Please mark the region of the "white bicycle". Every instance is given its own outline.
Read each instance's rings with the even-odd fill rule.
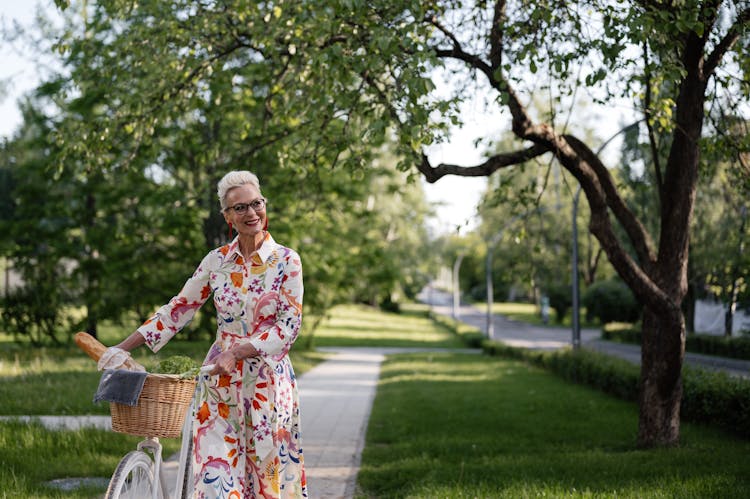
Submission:
[[[114,472],[105,495],[105,499],[166,499],[170,490],[175,490],[171,498],[180,499],[190,497],[192,493],[192,474],[190,457],[192,452],[192,402],[188,408],[182,430],[182,441],[179,457],[176,480],[171,488],[163,468],[162,453],[162,447],[158,437],[147,437],[137,444],[137,449],[128,453],[121,459]],[[196,391],[201,390],[209,372],[213,369],[213,365],[201,367]]]

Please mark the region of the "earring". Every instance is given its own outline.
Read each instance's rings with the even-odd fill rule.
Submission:
[[[267,215],[264,223],[264,225],[263,230],[266,231],[268,227],[268,218]]]
[[[228,227],[228,237],[231,242],[232,236],[232,231],[233,227],[231,222],[229,222]]]

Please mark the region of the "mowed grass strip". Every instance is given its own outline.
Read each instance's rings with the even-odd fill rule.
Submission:
[[[472,355],[436,353],[391,355],[383,365],[358,478],[358,498],[465,498],[586,497],[673,498],[750,497],[750,443],[706,427],[682,424],[682,445],[677,449],[638,450],[634,444],[637,430],[637,406],[567,382],[522,362]]]
[[[423,305],[411,304],[402,306],[401,313],[391,313],[363,305],[342,305],[333,308],[330,318],[323,322],[315,333],[314,345],[318,347],[337,346],[390,347],[445,348],[463,348],[463,343],[445,328],[435,323],[426,316],[427,307]]]
[[[141,438],[101,430],[87,429],[75,431],[61,431],[47,430],[37,423],[1,422],[0,427],[0,446],[2,453],[0,472],[0,499],[31,498],[39,499],[56,498],[85,498],[102,497],[106,489],[107,483],[119,460],[129,451],[134,449]],[[102,478],[99,485],[94,484],[70,490],[62,490],[52,487],[49,482],[55,479],[82,478]],[[164,447],[163,456],[168,457],[179,450],[179,439],[160,439]]]
[[[13,345],[5,350],[0,348],[0,416],[15,415],[62,415],[109,414],[109,406],[105,403],[94,404],[92,400],[102,373],[97,371],[96,363],[75,346],[37,349],[28,346],[20,351]],[[207,341],[195,342],[172,340],[158,354],[154,354],[144,346],[135,351],[135,358],[149,370],[155,368],[160,360],[175,355],[186,355],[201,363],[211,343]],[[326,358],[324,353],[306,351],[293,347],[289,353],[298,376]]]

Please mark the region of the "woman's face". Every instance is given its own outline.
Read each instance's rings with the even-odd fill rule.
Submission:
[[[238,231],[240,235],[250,236],[254,236],[262,232],[266,219],[266,213],[265,200],[261,195],[258,189],[249,183],[232,188],[226,194],[226,208],[224,212],[225,220],[233,226]]]

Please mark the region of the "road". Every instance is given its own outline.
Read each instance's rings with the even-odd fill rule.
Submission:
[[[494,314],[492,318],[493,322],[493,334],[491,339],[505,343],[511,346],[534,349],[551,350],[572,346],[572,329],[552,326],[538,326],[511,320],[499,314]],[[601,340],[600,329],[581,329],[581,347],[625,359],[636,364],[641,364],[640,345],[625,344]],[[750,361],[690,353],[688,351],[685,355],[685,363],[690,366],[716,371],[723,371],[731,375],[750,379]],[[428,287],[423,290],[417,299],[429,305],[434,313],[451,317],[453,311],[451,293]],[[487,331],[486,309],[463,303],[458,309],[458,320],[477,328],[486,335]]]

